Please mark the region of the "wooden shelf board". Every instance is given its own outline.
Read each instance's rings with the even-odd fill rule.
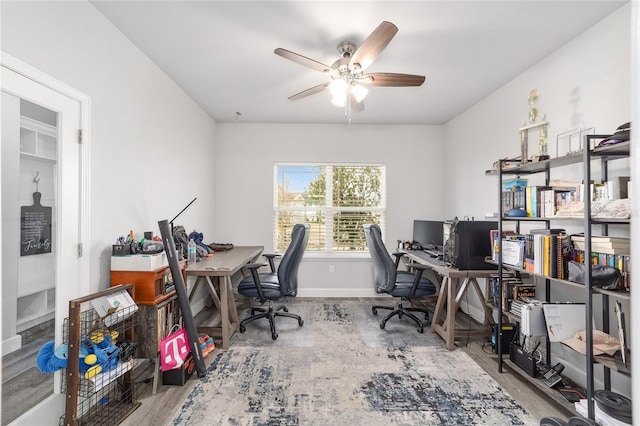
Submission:
[[[503,364],[510,368],[509,370],[519,375],[524,379],[549,398],[555,404],[560,408],[567,412],[570,416],[576,415],[576,411],[573,403],[571,403],[565,399],[559,391],[549,388],[543,383],[541,379],[531,377],[514,363],[509,360],[507,355],[507,359],[503,358]]]

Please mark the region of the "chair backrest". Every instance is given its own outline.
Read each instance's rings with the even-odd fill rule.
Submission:
[[[387,250],[382,239],[381,230],[378,224],[363,224],[368,248],[373,262],[373,268],[374,282],[377,292],[391,291],[394,288],[396,279],[396,267],[394,262]]]
[[[281,289],[281,293],[285,296],[296,296],[298,285],[298,279],[297,275],[299,266],[308,241],[310,228],[309,224],[297,224],[293,226],[291,241],[278,267],[277,273],[278,279]]]

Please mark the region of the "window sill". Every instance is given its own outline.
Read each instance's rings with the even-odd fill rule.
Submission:
[[[368,252],[350,253],[347,252],[343,253],[323,253],[305,252],[303,259],[304,261],[321,262],[329,261],[333,262],[340,261],[348,262],[359,261],[370,261],[371,257]]]

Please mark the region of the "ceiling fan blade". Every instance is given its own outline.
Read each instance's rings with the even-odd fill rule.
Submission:
[[[349,103],[352,111],[355,112],[360,112],[364,111],[364,101],[358,102],[357,102],[353,93],[349,93]]]
[[[281,48],[276,48],[274,51],[275,54],[280,56],[284,58],[308,67],[321,72],[327,72],[332,68],[329,66],[324,64],[291,51]]]
[[[398,28],[393,24],[384,20],[364,41],[353,54],[349,63],[349,68],[353,68],[355,63],[360,64],[361,69],[366,69],[377,57],[388,44],[398,31]]]
[[[408,74],[390,73],[373,73],[364,75],[360,81],[361,83],[372,86],[402,87],[409,86],[421,86],[425,80],[425,76]]]
[[[329,87],[329,83],[322,83],[324,84],[317,85],[298,93],[293,95],[288,98],[290,100],[297,100],[317,93],[321,92],[325,90]]]

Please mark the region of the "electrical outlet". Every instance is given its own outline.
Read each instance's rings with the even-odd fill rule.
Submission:
[[[493,218],[498,216],[499,215],[495,212],[486,212],[485,215],[486,218]]]
[[[334,273],[334,265],[329,265],[329,273]]]

